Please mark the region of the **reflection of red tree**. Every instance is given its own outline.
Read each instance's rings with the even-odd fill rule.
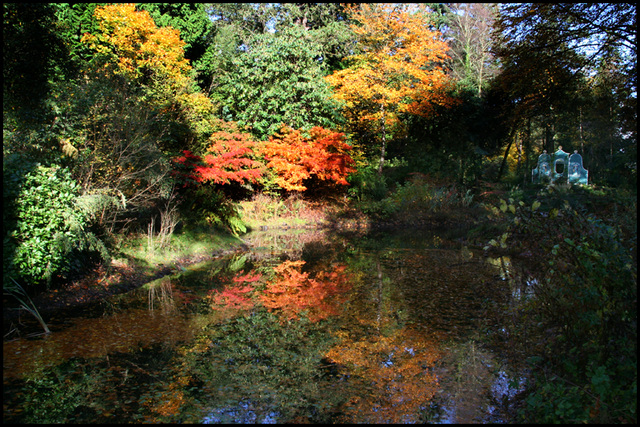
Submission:
[[[254,306],[254,303],[250,297],[249,293],[253,291],[254,287],[251,283],[258,281],[261,277],[260,273],[253,276],[249,273],[245,275],[238,275],[233,278],[235,285],[226,287],[223,291],[217,291],[210,296],[211,302],[213,308],[250,309]]]
[[[300,312],[306,310],[311,321],[318,321],[326,318],[331,315],[338,314],[338,306],[341,301],[340,297],[349,287],[349,277],[345,271],[346,266],[334,266],[330,272],[323,272],[318,274],[315,279],[310,279],[308,274],[300,271],[305,261],[285,261],[274,269],[276,276],[276,280],[268,284],[263,294],[259,297],[263,305],[270,310],[280,310],[287,319],[296,319]]]

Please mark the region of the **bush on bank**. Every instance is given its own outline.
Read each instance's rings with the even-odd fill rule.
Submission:
[[[631,228],[629,224],[635,224],[637,200],[633,197],[620,199],[620,194],[587,194],[581,188],[541,189],[534,201],[512,198],[502,201],[495,211],[502,214],[510,224],[508,230],[491,244],[496,247],[501,246],[515,253],[528,253],[530,270],[534,275],[532,295],[518,309],[518,321],[514,323],[512,336],[521,337],[528,336],[529,362],[533,372],[531,384],[519,414],[520,420],[542,422],[634,423],[636,419],[637,391],[637,227]],[[630,217],[623,221],[619,214],[623,212]],[[602,197],[608,198],[609,204],[602,203]]]

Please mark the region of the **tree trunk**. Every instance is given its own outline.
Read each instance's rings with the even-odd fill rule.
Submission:
[[[531,146],[531,118],[528,118],[526,127],[525,131],[524,142],[523,140],[524,146],[525,168],[523,178],[523,185],[531,181],[531,175],[532,155]]]
[[[508,138],[509,140],[499,171],[496,180],[500,182],[503,172],[508,156],[508,154],[513,143],[514,139],[514,135],[517,127],[514,123],[511,130]]]
[[[378,170],[378,175],[382,174],[383,167],[385,159],[386,145],[386,116],[384,108],[384,104],[381,104],[382,120],[381,124],[382,132],[382,139],[381,152]]]

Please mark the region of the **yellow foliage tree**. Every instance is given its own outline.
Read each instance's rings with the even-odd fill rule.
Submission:
[[[100,31],[96,34],[85,34],[82,40],[87,43],[98,53],[106,56],[116,62],[118,66],[115,72],[125,74],[132,79],[141,79],[148,71],[166,78],[174,84],[186,84],[191,70],[188,60],[184,57],[184,49],[185,44],[180,38],[179,31],[170,27],[158,28],[147,11],[136,11],[135,4],[115,4],[95,8],[95,16]]]
[[[443,68],[449,47],[442,38],[440,32],[431,28],[428,13],[424,5],[376,4],[359,4],[347,7],[348,15],[357,22],[351,26],[361,45],[362,53],[353,55],[346,59],[353,64],[348,68],[337,71],[325,79],[334,87],[334,97],[342,102],[350,120],[378,123],[381,142],[381,152],[378,173],[382,172],[385,156],[387,127],[398,122],[398,113],[406,113],[428,116],[434,113],[434,105],[451,106],[455,101],[445,93],[450,81]]]
[[[90,46],[108,67],[113,67],[114,74],[120,74],[145,87],[154,104],[164,113],[177,109],[198,137],[206,139],[214,127],[210,120],[216,109],[210,98],[198,91],[192,68],[184,55],[185,42],[180,39],[180,31],[169,26],[158,28],[147,11],[138,11],[134,4],[114,4],[97,7],[94,13],[99,30],[96,34],[85,34],[81,40]]]

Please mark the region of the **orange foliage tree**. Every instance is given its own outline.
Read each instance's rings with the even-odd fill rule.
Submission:
[[[343,102],[347,117],[352,121],[377,122],[381,143],[381,152],[378,173],[382,171],[386,147],[386,136],[388,125],[397,124],[399,112],[427,116],[433,114],[435,105],[449,106],[455,101],[446,94],[449,79],[443,68],[449,47],[442,38],[440,32],[431,28],[427,11],[423,5],[377,4],[360,4],[347,7],[350,18],[356,21],[351,27],[358,38],[363,52],[346,58],[352,65],[348,68],[337,71],[325,79],[334,87],[334,97]]]
[[[309,136],[305,136],[301,130],[296,130],[288,126],[283,126],[280,133],[269,137],[269,141],[262,143],[260,151],[267,161],[267,166],[276,172],[275,184],[288,191],[304,191],[308,188],[303,184],[305,180],[314,177],[323,181],[330,181],[338,184],[347,185],[346,177],[355,170],[355,162],[347,153],[352,147],[345,142],[345,133],[336,132],[316,126],[309,131]]]
[[[285,261],[274,269],[277,278],[268,284],[264,291],[259,297],[263,305],[271,311],[278,310],[288,319],[294,319],[298,317],[299,313],[306,310],[310,321],[318,321],[339,313],[340,297],[349,287],[349,275],[345,272],[346,266],[337,265],[329,272],[323,272],[317,275],[315,279],[309,278],[309,274],[300,271],[305,261]]]

